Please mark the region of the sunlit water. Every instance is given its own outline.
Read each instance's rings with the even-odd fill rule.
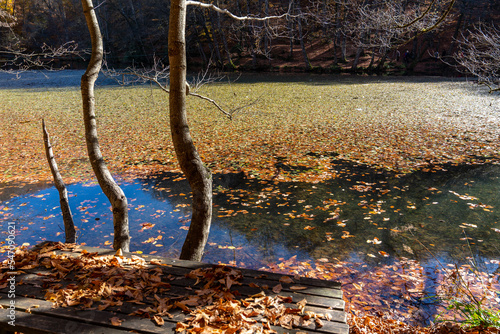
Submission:
[[[432,273],[438,265],[469,263],[471,259],[477,260],[482,271],[492,273],[499,271],[500,246],[500,196],[500,166],[495,164],[455,166],[443,166],[438,170],[399,175],[343,161],[336,161],[332,171],[338,177],[322,183],[277,183],[246,178],[243,174],[215,175],[214,180],[214,218],[203,261],[210,263],[225,263],[252,268],[276,267],[279,263],[314,263],[314,261],[352,263],[358,278],[350,277],[357,282],[366,273],[378,271],[405,259],[413,259],[424,268],[429,280],[436,280]],[[121,185],[129,201],[131,251],[177,258],[190,223],[190,194],[187,181],[177,174],[160,174]],[[16,228],[16,245],[34,245],[45,240],[64,241],[64,232],[57,191],[53,186],[0,202],[0,221],[3,226],[2,232],[7,238],[6,225],[13,222]],[[109,203],[97,184],[74,184],[68,186],[71,207],[78,230],[78,242],[86,245],[111,248],[113,239],[112,215]],[[424,308],[428,315],[422,320],[424,324],[438,311],[433,299],[415,300],[408,305]],[[435,294],[433,282],[427,282],[431,290],[425,291],[429,295]],[[395,298],[388,294],[378,298]]]
[[[464,166],[449,166],[440,171],[419,172],[402,176],[338,161],[336,167],[339,177],[323,183],[276,183],[245,178],[242,174],[215,176],[214,218],[204,260],[208,262],[232,262],[256,268],[266,262],[276,262],[296,255],[301,260],[324,258],[371,263],[388,262],[401,256],[423,260],[438,259],[444,263],[460,263],[473,256],[489,260],[499,258],[500,224],[498,209],[500,205],[500,167],[496,165]],[[177,175],[165,174],[121,184],[128,198],[130,211],[131,250],[177,257],[190,222],[190,194],[187,182]],[[17,229],[16,243],[33,245],[44,240],[64,241],[64,236],[58,194],[55,188],[51,187],[0,203],[3,224],[13,220]],[[71,206],[78,232],[78,242],[91,246],[112,247],[112,216],[109,203],[96,184],[74,184],[68,186]]]

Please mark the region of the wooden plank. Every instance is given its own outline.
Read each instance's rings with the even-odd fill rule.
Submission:
[[[113,328],[123,331],[136,331],[140,333],[155,334],[163,333],[167,330],[174,330],[177,322],[184,321],[185,316],[179,312],[172,319],[164,317],[165,323],[163,326],[156,326],[151,320],[135,316],[131,316],[118,312],[99,311],[95,309],[80,309],[76,307],[53,308],[52,303],[41,299],[16,297],[16,329],[18,326],[18,319],[30,318],[32,323],[38,323],[40,317],[43,323],[41,330],[46,330],[50,321],[57,327],[62,325],[65,329],[72,328],[78,329],[75,333],[80,333],[80,328],[75,324],[86,324],[82,327],[83,333],[101,333],[96,327]],[[322,328],[315,329],[314,323],[308,326],[299,326],[292,330],[274,326],[270,327],[280,333],[287,333],[300,332],[305,330],[311,333],[348,333],[348,327],[344,324],[336,324],[325,321]],[[112,325],[110,318],[117,317],[122,321],[119,327]],[[0,301],[0,305],[8,308],[10,300],[3,298]],[[12,328],[6,323],[0,322],[0,328]],[[37,324],[34,328],[27,328],[31,330],[39,328]],[[64,331],[61,333],[70,333],[74,331]],[[49,331],[46,333],[60,333]],[[4,319],[8,319],[5,313]]]
[[[133,255],[139,256],[143,258],[148,262],[152,259],[162,259],[162,263],[176,267],[185,268],[191,270],[199,268],[211,267],[213,265],[192,261],[173,259],[146,254],[124,253],[124,256],[129,257]],[[313,286],[331,288],[341,291],[341,282],[321,280],[301,276],[299,282]],[[258,277],[262,276],[266,279],[277,281],[283,276],[288,276],[293,279],[293,277],[289,275],[275,273],[243,268],[237,268],[251,277]],[[80,247],[90,252],[94,252],[100,255],[113,255],[116,253],[111,249],[92,247],[84,246],[86,247]]]
[[[43,266],[25,270],[16,277],[16,307],[24,317],[31,317],[35,323],[40,316],[44,325],[49,323],[50,317],[55,325],[59,322],[78,323],[85,324],[84,330],[91,331],[101,327],[109,329],[113,328],[122,331],[131,330],[141,333],[162,333],[166,331],[174,331],[177,322],[185,321],[186,315],[178,309],[171,309],[172,318],[164,317],[165,324],[161,327],[155,325],[151,320],[129,315],[133,312],[153,305],[154,298],[145,299],[141,305],[126,301],[120,306],[113,306],[100,311],[96,307],[101,303],[94,303],[95,308],[81,309],[77,307],[63,307],[56,309],[52,308],[52,303],[44,300],[45,292],[41,289],[45,284],[44,279],[53,274]],[[307,324],[292,330],[271,326],[279,333],[321,333],[348,334],[348,329],[344,309],[345,305],[339,283],[305,278],[295,279],[291,276],[246,269],[234,268],[243,274],[243,278],[231,286],[231,291],[237,295],[236,299],[244,299],[264,291],[266,295],[272,297],[278,295],[271,290],[275,285],[281,284],[280,296],[290,296],[292,302],[284,307],[295,308],[294,304],[306,298],[307,302],[305,310],[320,314],[327,314],[330,320],[323,320],[323,326],[316,328],[314,323]],[[185,276],[194,269],[212,268],[212,265],[195,262],[164,258],[141,254],[141,258],[145,259],[148,264],[143,270],[147,271],[153,268],[161,268],[163,274],[161,282],[167,282],[172,286],[168,289],[157,295],[161,298],[184,298],[189,295],[196,295],[196,290],[202,289],[202,284],[195,285],[196,280]],[[82,250],[102,256],[115,255],[113,250],[79,246],[79,250],[62,250],[54,249],[55,253],[71,256],[79,256]],[[69,272],[67,276],[58,282],[64,286],[74,283],[75,272]],[[6,288],[0,291],[0,305],[8,306],[7,292]],[[123,320],[120,327],[112,326],[110,318],[117,317]],[[157,259],[167,265],[160,266],[149,263],[153,259]],[[35,302],[38,308],[31,308],[31,313],[25,313]],[[298,286],[306,288],[298,292],[293,289]],[[294,282],[282,281],[283,275]],[[127,252],[126,257],[138,256]],[[254,317],[258,322],[264,319]],[[0,321],[0,329],[4,328]],[[36,247],[41,249],[43,244]]]
[[[16,314],[15,327],[8,324],[7,317],[9,311],[4,309],[0,309],[0,329],[7,331],[12,331],[21,332],[24,334],[77,334],[120,334],[131,333],[128,331],[116,328],[95,326],[84,322],[73,321],[73,320],[57,318],[41,315],[33,315],[28,313],[18,312]]]

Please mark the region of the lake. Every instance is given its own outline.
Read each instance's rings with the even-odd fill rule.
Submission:
[[[345,297],[355,309],[371,312],[381,309],[393,312],[394,317],[425,325],[444,308],[436,297],[455,265],[473,269],[498,283],[500,251],[500,167],[498,163],[499,99],[461,80],[433,78],[388,78],[261,75],[253,78],[243,77],[240,84],[217,85],[207,91],[211,94],[244,95],[242,101],[264,89],[263,101],[231,122],[213,117],[204,105],[192,106],[193,132],[205,161],[214,171],[214,218],[203,261],[291,273],[342,281]],[[5,228],[9,222],[16,224],[16,244],[34,245],[44,240],[63,241],[64,235],[57,191],[48,184],[37,180],[47,180],[47,169],[42,150],[38,150],[38,117],[53,117],[49,125],[58,126],[56,151],[64,177],[71,176],[70,202],[78,232],[78,242],[86,245],[112,248],[112,216],[109,204],[97,185],[88,181],[90,173],[86,161],[79,118],[76,86],[80,71],[60,73],[57,81],[25,81],[2,83],[0,93],[9,122],[2,125],[3,182],[0,186],[0,224]],[[165,101],[158,91],[148,87],[130,88],[111,87],[99,90],[103,110],[99,120],[107,156],[129,200],[131,251],[178,258],[190,221],[190,191],[186,180],[171,167],[174,157],[163,129]],[[141,145],[132,139],[132,134],[142,137]],[[14,156],[25,159],[14,164]],[[127,138],[116,137],[123,131]]]

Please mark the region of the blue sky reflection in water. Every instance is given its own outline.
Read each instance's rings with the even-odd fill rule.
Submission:
[[[496,260],[500,259],[500,165],[448,166],[444,170],[432,172],[418,172],[397,177],[391,173],[339,161],[336,167],[338,178],[322,183],[277,183],[248,179],[239,174],[217,175],[214,181],[214,219],[204,261],[213,263],[235,261],[239,265],[258,267],[267,262],[278,262],[296,255],[299,261],[322,258],[364,262],[368,264],[389,263],[395,258],[404,257],[432,262],[433,258],[423,246],[427,248],[444,263],[464,262],[470,255]],[[189,225],[190,211],[189,187],[180,175],[166,174],[122,185],[129,200],[130,212],[131,250],[177,257]],[[44,240],[64,241],[62,221],[57,191],[52,187],[0,203],[3,222],[15,221],[18,232],[17,244],[28,243],[32,245]],[[91,246],[112,247],[112,216],[109,203],[96,184],[75,184],[69,186],[70,203],[79,232],[78,242]],[[498,266],[493,263],[489,269],[493,270]]]
[[[434,256],[443,264],[467,264],[472,254],[479,261],[481,270],[490,273],[499,272],[500,248],[500,166],[495,164],[472,166],[441,166],[432,171],[420,171],[402,176],[337,159],[334,166],[335,178],[321,183],[278,183],[247,178],[242,174],[214,175],[214,220],[203,261],[211,263],[228,263],[251,268],[270,267],[288,269],[290,265],[308,271],[308,263],[313,266],[326,261],[333,264],[330,269],[341,263],[341,276],[332,276],[342,280],[349,302],[363,306],[364,300],[356,300],[357,291],[364,291],[378,298],[370,302],[378,303],[391,300],[387,307],[404,309],[416,323],[426,324],[440,311],[434,299],[421,299],[417,294],[404,302],[390,279],[406,281],[409,266],[424,273],[423,288],[427,296],[435,295],[438,264]],[[187,181],[178,174],[160,174],[121,184],[129,200],[130,211],[131,251],[177,258],[190,221],[190,196]],[[51,186],[28,194],[0,202],[0,222],[4,228],[9,221],[14,221],[17,229],[16,243],[33,245],[44,240],[64,241],[63,228],[57,191]],[[79,232],[78,242],[91,246],[112,247],[112,216],[109,203],[96,184],[75,184],[68,186],[70,203]],[[387,279],[382,284],[378,275],[384,275]],[[291,169],[281,164],[280,169]],[[300,169],[287,171],[300,173]]]

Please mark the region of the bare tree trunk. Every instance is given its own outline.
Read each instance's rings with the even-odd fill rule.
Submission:
[[[363,49],[362,47],[358,47],[356,53],[354,61],[351,69],[352,71],[356,71],[359,63],[360,57],[363,51]]]
[[[229,68],[231,69],[235,69],[236,67],[233,62],[231,56],[230,50],[228,45],[226,36],[221,24],[221,17],[220,13],[216,13],[217,17],[216,16],[218,30],[221,36],[228,63]]]
[[[58,168],[52,149],[49,136],[45,126],[44,120],[42,118],[42,126],[45,150],[47,159],[53,176],[55,186],[59,193],[60,203],[63,219],[65,231],[65,243],[76,243],[76,232],[71,211],[67,194],[67,190],[65,185],[59,172]]]
[[[368,68],[368,69],[372,69],[375,59],[376,49],[374,46],[372,49],[372,52],[370,62]]]
[[[342,34],[341,55],[341,60],[343,63],[347,62],[347,45],[346,47],[347,41],[347,37],[344,35],[346,34]]]
[[[191,224],[181,252],[180,259],[197,261],[201,260],[210,229],[212,213],[212,177],[210,171],[203,163],[193,143],[187,122],[186,105],[186,66],[187,68],[185,45],[186,0],[172,0],[170,10],[170,20],[168,44],[170,67],[170,91],[169,98],[171,134],[178,161],[183,172],[190,183],[193,199]]]
[[[215,30],[216,25],[214,21],[213,15],[218,15],[211,12],[207,15],[209,16],[210,24],[211,29],[210,32],[211,33],[214,46],[214,50],[218,60],[219,67],[222,69],[224,68],[224,61],[220,51],[220,47],[219,38],[218,39],[216,28]]]
[[[97,133],[95,110],[94,83],[98,76],[101,67],[103,56],[103,42],[98,23],[92,3],[92,0],[81,0],[92,43],[92,52],[90,61],[86,71],[81,79],[81,90],[83,106],[83,113],[88,156],[94,172],[102,190],[109,200],[112,206],[114,230],[114,240],[113,247],[116,251],[120,249],[125,252],[129,251],[130,238],[129,234],[128,217],[128,206],[127,199],[121,188],[117,185],[111,174],[107,168],[100,150]]]
[[[308,57],[307,52],[305,47],[304,38],[302,27],[302,21],[301,23],[302,17],[302,12],[300,6],[298,5],[297,7],[299,15],[300,15],[297,22],[298,26],[299,40],[303,57],[304,59],[305,65],[307,70],[311,70],[312,66]]]

